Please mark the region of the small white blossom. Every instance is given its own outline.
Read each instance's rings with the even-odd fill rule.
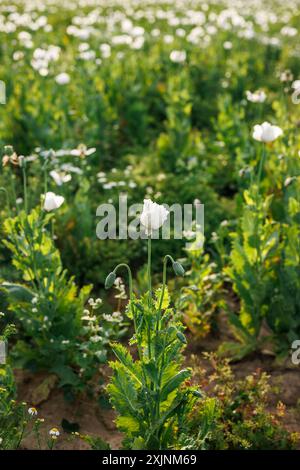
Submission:
[[[33,416],[37,416],[38,413],[36,408],[34,407],[30,407],[28,410],[29,415]]]
[[[58,429],[54,427],[55,428],[50,429],[49,434],[50,435],[52,439],[56,440],[60,435],[60,433]]]

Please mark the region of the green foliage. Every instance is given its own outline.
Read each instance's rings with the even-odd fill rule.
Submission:
[[[224,306],[224,302],[223,298],[225,291],[223,287],[223,282],[222,275],[216,271],[217,265],[213,262],[211,262],[208,254],[204,254],[202,250],[196,250],[190,249],[186,251],[188,255],[187,260],[192,267],[187,273],[187,285],[182,288],[177,301],[177,306],[183,313],[184,321],[193,335],[200,338],[205,336],[216,329],[217,325],[217,318],[219,310]]]
[[[0,104],[0,146],[4,146],[0,168],[0,248],[1,277],[0,309],[8,313],[0,324],[18,323],[18,335],[11,351],[14,364],[34,370],[43,369],[58,375],[66,391],[88,388],[99,365],[106,362],[109,343],[122,335],[127,327],[120,312],[127,293],[120,287],[117,310],[108,315],[99,312],[100,303],[92,299],[85,309],[92,282],[96,293],[102,290],[106,274],[121,260],[132,265],[139,285],[126,310],[135,331],[128,350],[112,344],[118,359],[113,365],[112,398],[119,413],[118,425],[126,434],[126,446],[138,448],[178,447],[177,437],[184,434],[186,413],[192,400],[185,384],[188,373],[182,366],[181,349],[186,342],[180,316],[196,339],[217,331],[219,311],[224,309],[237,341],[223,344],[221,350],[237,360],[252,352],[273,349],[278,359],[287,356],[292,342],[300,336],[300,211],[299,108],[292,99],[300,74],[298,25],[300,16],[293,2],[264,1],[259,14],[242,0],[228,9],[228,1],[208,2],[131,1],[73,2],[74,9],[57,0],[50,0],[28,6],[25,0],[0,1],[0,87],[6,87],[6,105]],[[128,205],[139,202],[148,194],[155,202],[189,204],[199,199],[205,206],[205,243],[203,252],[189,251],[185,266],[191,265],[185,283],[175,283],[177,313],[170,306],[170,296],[165,285],[152,294],[151,286],[145,287],[143,241],[98,240],[96,232],[96,210],[100,204],[110,202],[117,206],[120,192],[128,194]],[[223,411],[216,397],[209,397],[198,405],[202,425],[193,447],[205,448]],[[251,138],[252,127],[267,120],[283,128],[283,137],[266,145]],[[181,258],[185,241],[173,239],[154,245],[154,283],[161,266],[157,262],[167,249]],[[57,191],[65,200],[57,218],[36,207],[46,191]],[[241,440],[237,426],[228,447],[247,447],[248,431],[240,425]],[[261,428],[269,437],[274,432],[262,416]],[[248,97],[260,89],[267,95],[262,101]],[[58,76],[63,72],[69,75],[68,83],[59,83]],[[106,448],[106,444],[97,439],[90,444],[95,448]],[[254,429],[261,447],[263,440],[258,429]],[[175,274],[184,274],[178,265],[174,265]]]
[[[130,342],[130,346],[136,346],[138,356],[135,360],[130,351],[120,344],[114,343],[110,346],[118,360],[110,363],[113,373],[108,389],[112,405],[118,413],[116,423],[118,428],[126,434],[124,446],[131,449],[166,449],[171,448],[175,445],[177,437],[185,422],[187,414],[192,407],[196,399],[195,390],[188,385],[188,381],[191,375],[191,370],[182,367],[182,351],[186,342],[181,321],[170,305],[170,298],[164,282],[163,286],[155,292],[155,302],[149,290],[139,298],[132,295],[127,308],[127,315],[134,321],[134,334]]]
[[[232,352],[235,358],[239,358],[263,345],[268,336],[260,335],[264,323],[269,329],[269,334],[275,346],[276,352],[284,355],[288,353],[291,342],[299,336],[299,266],[299,246],[300,234],[298,221],[299,205],[294,199],[288,198],[287,209],[290,215],[288,223],[279,223],[273,220],[270,213],[270,207],[272,200],[272,196],[267,197],[263,202],[263,198],[245,191],[245,202],[238,232],[232,234],[232,248],[229,265],[224,270],[233,283],[233,287],[241,303],[239,316],[232,312],[228,316],[240,345],[225,344],[220,348],[224,352]]]
[[[101,304],[100,300],[89,299],[90,310],[83,308],[91,290],[91,286],[85,286],[79,290],[72,277],[68,279],[67,272],[63,269],[59,253],[49,232],[52,215],[46,215],[37,207],[28,216],[22,211],[17,217],[4,221],[7,238],[4,243],[12,253],[12,263],[21,275],[24,284],[2,283],[2,288],[6,293],[10,310],[14,313],[15,319],[20,325],[20,338],[15,347],[13,352],[19,366],[34,370],[41,369],[53,372],[60,377],[60,386],[70,387],[79,390],[87,386],[97,369],[97,365],[105,362],[109,339],[114,336],[119,327],[120,318],[96,314]]]

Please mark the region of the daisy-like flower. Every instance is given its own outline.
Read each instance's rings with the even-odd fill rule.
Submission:
[[[60,433],[58,429],[54,427],[55,428],[50,429],[49,434],[52,439],[55,440],[60,436]]]
[[[272,142],[284,133],[280,127],[272,125],[268,122],[264,122],[263,124],[254,126],[253,134],[252,135],[254,139],[258,141],[267,143]]]
[[[71,150],[70,154],[74,156],[78,156],[82,158],[83,158],[92,154],[95,153],[96,149],[97,148],[87,148],[85,144],[79,144],[79,146],[75,149]]]
[[[29,415],[32,416],[37,416],[38,413],[36,408],[34,407],[30,407],[28,410]]]

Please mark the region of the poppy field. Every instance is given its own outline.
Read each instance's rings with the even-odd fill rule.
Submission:
[[[74,0],[3,0],[0,4],[0,446],[0,450],[283,450],[300,450],[300,1],[210,0]]]

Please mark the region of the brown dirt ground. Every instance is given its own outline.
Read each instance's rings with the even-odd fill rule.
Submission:
[[[34,403],[34,392],[48,375],[42,374],[33,375],[23,371],[16,371],[19,399],[33,405],[37,405],[39,417],[46,419],[42,428],[43,435],[47,435],[48,430],[53,427],[59,427],[61,434],[56,445],[56,449],[75,449],[84,450],[90,448],[87,443],[79,439],[75,439],[61,430],[61,422],[64,417],[71,423],[76,422],[80,424],[80,433],[100,437],[111,445],[112,450],[120,448],[122,440],[122,434],[117,431],[114,424],[115,415],[112,409],[101,409],[96,400],[81,396],[75,403],[70,403],[65,400],[61,390],[54,388],[47,399],[38,404]],[[241,361],[231,364],[237,378],[242,378],[259,369],[268,373],[272,386],[278,390],[270,395],[269,407],[270,411],[274,411],[278,401],[282,401],[286,406],[286,412],[283,423],[290,432],[300,432],[300,366],[293,366],[288,358],[284,364],[276,364],[273,356],[268,353],[261,353],[252,355]],[[206,360],[202,362],[201,356],[203,352],[216,350],[223,340],[232,340],[225,321],[221,316],[219,324],[219,335],[211,335],[203,339],[196,339],[189,335],[189,344],[186,354],[186,363],[191,366],[190,354],[195,354],[199,358],[201,366],[205,368],[208,376],[212,371]],[[23,448],[28,449],[37,448],[35,438],[29,436],[24,441]],[[108,376],[107,368],[104,375]]]
[[[83,440],[71,436],[70,434],[63,432],[61,422],[63,418],[67,420],[71,423],[78,423],[80,427],[79,432],[84,435],[98,436],[105,441],[109,443],[112,449],[116,449],[121,446],[122,438],[122,434],[117,431],[114,424],[115,414],[112,409],[105,409],[100,407],[96,400],[83,396],[79,397],[75,403],[66,401],[62,390],[55,388],[51,391],[48,398],[39,404],[35,403],[34,397],[35,391],[43,382],[47,376],[46,374],[32,374],[22,371],[16,371],[16,375],[18,386],[18,396],[19,400],[27,402],[28,406],[33,405],[38,409],[38,417],[44,418],[45,422],[41,427],[41,433],[42,439],[46,437],[49,431],[53,426],[60,430],[61,434],[55,445],[56,449],[77,450],[86,450],[90,448],[88,444]],[[23,449],[37,449],[37,443],[34,436],[30,435],[23,440]]]

